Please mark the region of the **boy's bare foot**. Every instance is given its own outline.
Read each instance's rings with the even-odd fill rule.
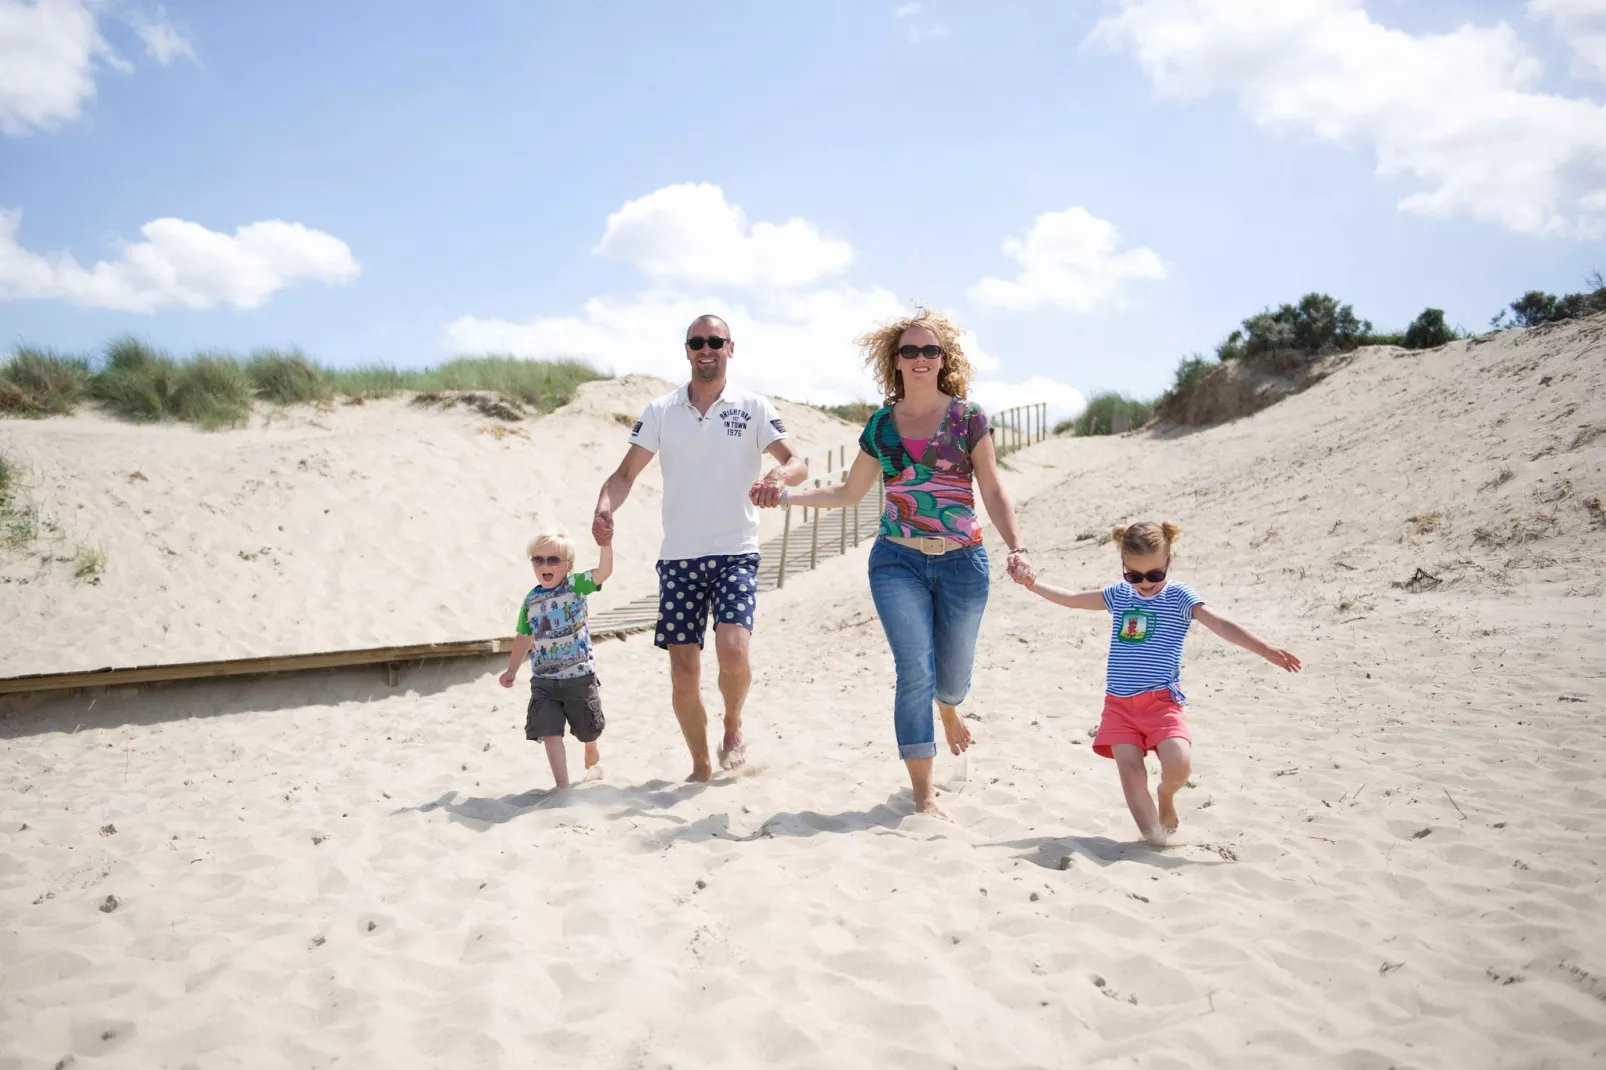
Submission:
[[[600,751],[597,742],[589,742],[584,745],[584,764],[586,769],[590,769],[596,766],[600,763]]]
[[[966,750],[972,741],[970,731],[957,711],[939,707],[946,740],[952,754],[957,756]]]
[[[728,771],[736,771],[746,764],[746,747],[740,729],[726,731],[718,752],[718,758],[721,768]]]

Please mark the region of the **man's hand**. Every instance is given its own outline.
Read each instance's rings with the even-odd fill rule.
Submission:
[[[784,486],[783,477],[777,467],[753,484],[750,490],[750,500],[759,508],[770,508],[778,506],[781,502],[781,497]]]
[[[516,670],[510,668],[502,673],[498,678],[498,682],[505,688],[511,688],[514,684],[516,680]]]
[[[611,545],[614,527],[612,509],[599,506],[594,515],[592,530],[594,540],[599,547]]]

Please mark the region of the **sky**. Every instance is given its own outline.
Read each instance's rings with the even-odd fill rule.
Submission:
[[[684,326],[704,311],[724,315],[736,341],[732,377],[782,398],[830,403],[876,397],[853,342],[859,332],[928,304],[955,317],[978,375],[973,394],[991,407],[1039,400],[1066,416],[1097,390],[1158,394],[1184,354],[1210,351],[1244,316],[1320,289],[1382,328],[1399,329],[1429,305],[1473,331],[1525,290],[1577,291],[1606,255],[1606,0],[995,0],[549,3],[502,0],[447,5],[403,0],[147,3],[140,0],[0,0],[0,341],[90,354],[125,332],[177,353],[296,346],[325,364],[418,366],[481,351],[587,359],[607,370],[685,378]]]

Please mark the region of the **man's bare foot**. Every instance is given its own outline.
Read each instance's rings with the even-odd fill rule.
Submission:
[[[718,758],[721,768],[730,771],[739,770],[746,762],[746,748],[740,728],[733,730],[727,730],[718,752]]]
[[[952,754],[957,756],[966,750],[972,741],[970,731],[957,711],[940,708],[946,740]]]

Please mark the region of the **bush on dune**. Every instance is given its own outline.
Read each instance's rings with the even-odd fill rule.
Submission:
[[[1070,424],[1078,436],[1109,435],[1140,427],[1147,423],[1153,412],[1153,403],[1135,399],[1117,392],[1101,392],[1089,400],[1085,409],[1075,420],[1062,423],[1056,430]]]
[[[108,345],[103,369],[92,378],[91,395],[117,416],[136,422],[155,422],[170,418],[174,413],[174,397],[177,385],[178,367],[171,357],[130,336],[114,340]]]
[[[1491,320],[1491,326],[1497,329],[1528,328],[1590,316],[1606,311],[1606,279],[1597,271],[1585,281],[1589,291],[1566,294],[1559,297],[1539,290],[1530,291],[1511,303]]]
[[[329,401],[335,392],[328,372],[311,362],[297,349],[282,351],[271,349],[260,349],[253,352],[245,366],[245,372],[256,395],[277,404],[287,404]]]
[[[0,412],[24,416],[64,415],[70,413],[88,392],[91,375],[89,361],[84,358],[60,355],[52,351],[23,346],[16,349],[10,359],[0,366]]]

